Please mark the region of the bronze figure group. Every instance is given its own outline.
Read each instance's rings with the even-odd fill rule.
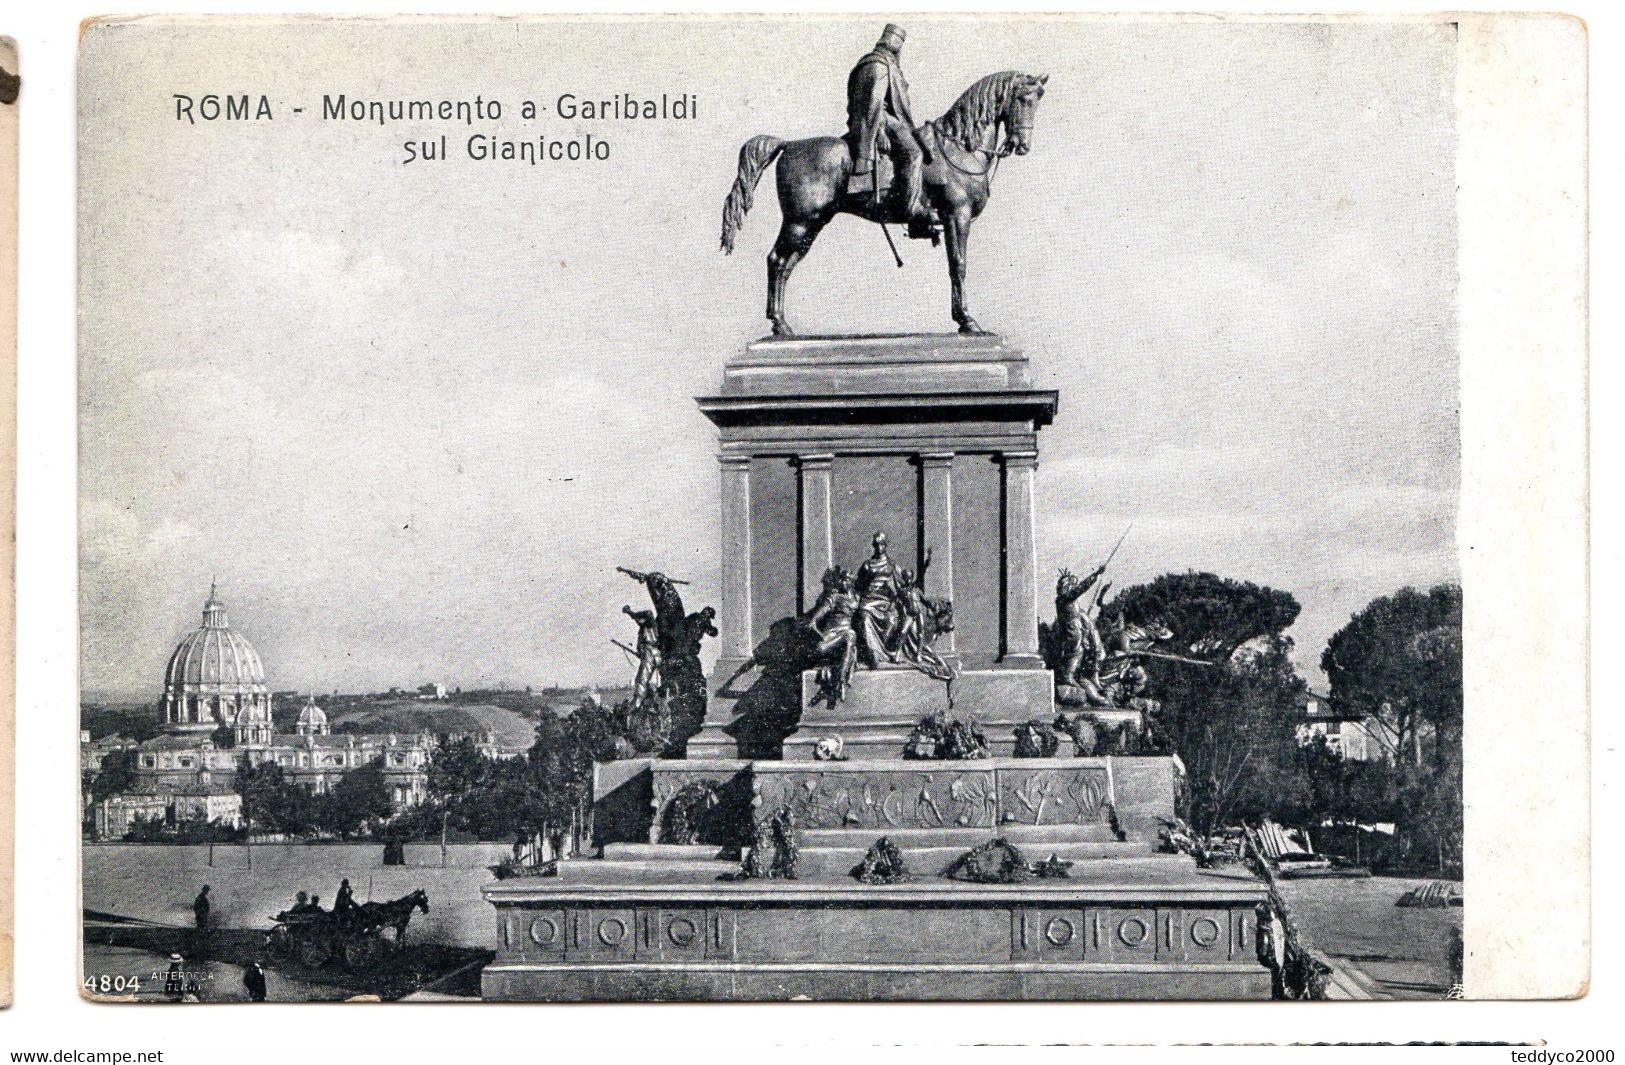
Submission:
[[[635,648],[615,640],[616,644],[636,657],[637,666],[631,710],[639,715],[659,717],[669,734],[671,749],[679,750],[703,723],[706,701],[705,680],[699,656],[704,637],[717,635],[714,608],[707,606],[691,614],[686,612],[678,586],[683,583],[658,572],[641,572],[618,566],[619,571],[647,587],[653,610],[636,610],[628,603],[622,611],[639,626]]]
[[[889,557],[887,534],[878,531],[873,538],[871,556],[853,573],[837,566],[825,572],[822,592],[812,610],[803,618],[803,624],[815,635],[820,689],[832,706],[844,699],[859,661],[872,670],[893,664],[911,667],[942,681],[951,681],[957,672],[932,646],[934,639],[953,628],[952,605],[947,599],[926,597],[922,582],[932,554],[928,547],[923,554],[919,572],[898,565]]]

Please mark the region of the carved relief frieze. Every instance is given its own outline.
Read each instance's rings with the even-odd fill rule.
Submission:
[[[945,768],[928,770],[846,772],[804,771],[757,774],[763,810],[788,806],[794,811],[797,824],[804,828],[924,829],[993,827],[997,822],[997,790],[992,769],[966,770]]]
[[[1034,825],[1092,824],[1107,821],[1106,803],[1110,797],[1108,777],[1104,769],[1093,767],[1028,769],[1006,766],[998,770],[999,793],[998,800],[1001,822]]]

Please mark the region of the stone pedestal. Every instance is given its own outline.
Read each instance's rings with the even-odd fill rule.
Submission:
[[[1266,894],[1259,885],[1149,866],[1142,884],[1036,881],[1013,885],[972,885],[944,882],[871,886],[854,882],[813,884],[796,881],[624,884],[503,881],[482,889],[497,913],[499,947],[496,960],[481,972],[483,998],[508,1001],[743,1000],[936,1000],[1225,999],[1270,997],[1270,973],[1256,960],[1256,905]]]
[[[482,888],[498,922],[498,956],[481,974],[486,999],[543,1001],[845,999],[1168,999],[1269,997],[1270,973],[1258,960],[1256,911],[1267,887],[1245,876],[1208,877],[1184,855],[1156,853],[1159,821],[1173,816],[1182,768],[1174,757],[1073,757],[1069,737],[1055,759],[1009,758],[1018,724],[1055,719],[1054,678],[1040,660],[1035,538],[1037,432],[1054,418],[1056,393],[1032,388],[1026,358],[994,336],[834,337],[755,343],[728,364],[720,393],[698,401],[720,432],[722,578],[719,650],[706,719],[682,760],[622,761],[595,767],[594,857],[559,861],[555,875],[497,882]],[[859,669],[839,705],[821,702],[798,619],[815,604],[827,568],[862,564],[875,531],[887,532],[894,562],[917,571],[929,549],[926,594],[954,601],[956,630],[935,646],[959,671],[952,689],[911,668]],[[962,853],[998,837],[1023,850],[1029,862],[1070,862],[1070,878],[968,884],[947,874]],[[977,722],[995,757],[960,761],[901,760],[906,738],[921,718],[937,713]],[[795,879],[738,880],[741,847],[778,812],[787,811],[800,847]],[[882,835],[900,848],[913,881],[877,886],[856,881],[853,870]],[[848,761],[812,761],[819,738],[841,736]]]
[[[1040,671],[1034,518],[1038,431],[1055,416],[1057,393],[1032,388],[1027,357],[997,337],[954,334],[819,338],[754,342],[726,365],[720,393],[698,399],[701,411],[719,428],[722,487],[720,651],[706,722],[687,749],[701,758],[778,757],[806,708],[797,664],[783,661],[795,618],[812,607],[831,564],[854,569],[868,556],[873,532],[886,531],[896,563],[918,570],[929,548],[925,592],[954,601],[956,629],[937,642],[939,651],[968,671],[1007,670],[1010,706],[1031,703],[1030,681],[1013,674]]]
[[[1271,974],[1258,960],[1256,910],[1268,889],[1255,879],[1203,875],[1185,856],[1155,854],[1157,819],[1172,815],[1179,766],[1175,758],[1110,757],[927,762],[635,761],[597,767],[598,816],[642,809],[642,821],[621,825],[623,840],[601,839],[602,858],[562,861],[554,877],[504,881],[484,886],[498,925],[498,957],[481,974],[484,998],[523,1001],[665,1000],[1092,999],[1267,998]],[[802,846],[796,880],[732,880],[738,849],[711,839],[674,843],[661,837],[673,797],[697,783],[715,787],[719,806],[742,805],[722,823],[790,808]],[[1053,855],[1072,863],[1069,878],[1006,884],[969,884],[942,875],[960,853],[999,835],[1038,860]],[[887,886],[860,884],[850,873],[881,834],[899,846],[915,881]]]

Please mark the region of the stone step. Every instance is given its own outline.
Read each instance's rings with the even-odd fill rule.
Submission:
[[[588,858],[562,861],[558,864],[558,880],[574,883],[611,883],[634,882],[669,884],[688,884],[714,881],[724,874],[738,868],[739,862],[730,860],[646,859],[626,858],[605,860]],[[554,878],[538,878],[543,881]]]
[[[1123,843],[1080,842],[1057,844],[1040,848],[1021,848],[1029,861],[1040,861],[1054,854],[1067,861],[1084,862],[1147,857],[1154,853],[1150,845],[1140,842]],[[807,847],[800,852],[801,861],[811,875],[835,875],[846,874],[863,860],[868,847]],[[914,873],[934,875],[943,871],[970,847],[901,847],[905,862]]]
[[[1081,842],[1118,842],[1107,824],[1077,824],[1043,825],[1006,824],[996,828],[982,827],[969,828],[951,827],[921,829],[913,828],[873,828],[805,829],[798,833],[805,846],[858,846],[865,849],[882,836],[888,836],[900,847],[906,850],[912,847],[951,847],[968,848],[1001,836],[1017,846],[1023,848]]]
[[[715,881],[740,868],[736,858],[718,858],[708,860],[622,857],[601,859],[565,859],[558,864],[558,880],[570,883],[629,883],[693,884]],[[1121,863],[1124,868],[1139,866],[1163,856],[1156,855],[1147,843],[1120,843],[1075,842],[1025,850],[1030,861],[1039,861],[1054,853],[1062,859],[1079,863],[1072,872],[1076,877],[1086,870],[1092,874]],[[864,858],[867,848],[849,847],[804,847],[798,856],[801,877],[823,880],[844,880]],[[928,877],[939,875],[968,848],[954,847],[903,848],[905,862],[915,874]]]
[[[602,856],[607,860],[711,861],[727,856],[728,850],[719,846],[707,844],[690,845],[631,843],[611,843],[603,845]]]

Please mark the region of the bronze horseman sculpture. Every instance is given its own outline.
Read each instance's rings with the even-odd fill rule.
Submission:
[[[763,172],[777,160],[777,188],[783,222],[768,260],[768,316],[775,337],[795,336],[784,315],[788,277],[835,214],[852,214],[882,224],[907,224],[910,236],[935,238],[938,226],[946,240],[952,290],[952,315],[962,334],[983,332],[966,308],[964,289],[970,227],[987,203],[999,159],[1029,152],[1035,112],[1048,78],[1009,71],[987,75],[968,88],[942,117],[919,126],[914,123],[899,62],[905,32],[890,24],[875,48],[858,62],[848,81],[848,135],[787,141],[765,134],[751,138],[741,149],[737,178],[724,204],[721,247],[730,254]]]

